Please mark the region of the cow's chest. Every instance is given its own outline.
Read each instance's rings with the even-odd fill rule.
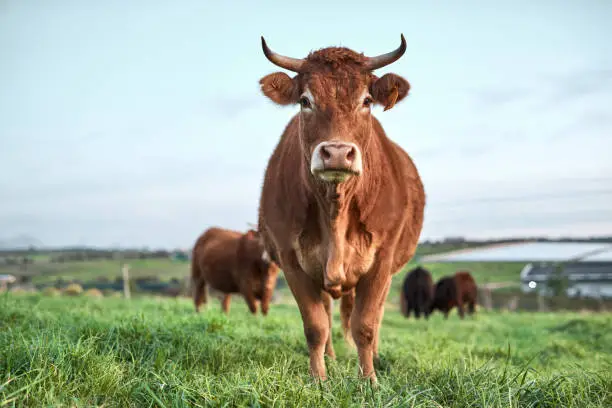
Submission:
[[[346,279],[344,286],[352,287],[356,284],[360,276],[368,272],[371,268],[374,262],[376,253],[376,245],[368,241],[365,236],[354,235],[343,242],[343,250],[341,253]],[[301,268],[316,281],[323,282],[323,278],[327,264],[332,252],[328,240],[318,238],[307,235],[301,235],[293,241],[293,248],[296,254],[297,260]]]

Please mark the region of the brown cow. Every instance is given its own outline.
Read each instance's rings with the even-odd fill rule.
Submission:
[[[436,283],[434,299],[431,308],[431,312],[437,309],[443,313],[446,319],[453,307],[457,306],[460,318],[464,319],[464,305],[468,304],[468,314],[473,315],[477,298],[477,286],[474,279],[468,271],[458,271],[455,275],[443,277]]]
[[[378,334],[392,275],[399,271],[413,256],[422,227],[425,201],[424,189],[418,172],[410,157],[402,148],[387,137],[381,125],[371,112],[373,104],[382,104],[386,111],[407,96],[410,86],[404,78],[390,73],[378,78],[372,71],[390,64],[402,56],[407,46],[402,34],[400,47],[390,53],[369,58],[346,48],[331,47],[312,52],[303,60],[279,55],[270,50],[262,36],[263,53],[273,64],[297,73],[293,78],[282,72],[269,74],[260,80],[263,94],[279,105],[299,104],[300,110],[287,125],[268,163],[260,199],[259,228],[267,253],[282,269],[300,310],[310,357],[310,372],[315,378],[326,379],[324,355],[334,356],[331,334],[332,299],[341,298],[341,316],[347,341],[351,335],[358,349],[361,374],[377,382],[372,359],[378,357]]]
[[[426,269],[420,266],[418,266],[409,272],[403,282],[400,297],[400,302],[402,314],[408,318],[413,310],[416,319],[420,318],[422,312],[427,320],[430,313],[431,304],[434,294],[434,287],[431,273]]]
[[[241,293],[245,299],[251,313],[257,314],[257,300],[261,301],[261,311],[263,315],[267,315],[272,294],[276,285],[278,266],[266,259],[265,253],[257,232],[253,230],[244,233],[213,227],[203,233],[196,242],[193,251],[191,269],[195,310],[199,313],[201,304],[207,302],[207,285],[223,293],[222,307],[225,313],[229,313],[230,299],[232,293]]]

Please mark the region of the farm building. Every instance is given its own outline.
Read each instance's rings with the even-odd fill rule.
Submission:
[[[455,251],[423,257],[420,262],[515,262],[526,263],[521,272],[520,279],[521,288],[523,292],[538,292],[544,294],[551,294],[556,290],[564,290],[569,297],[612,298],[612,244],[606,243],[551,242],[524,242],[489,246]]]

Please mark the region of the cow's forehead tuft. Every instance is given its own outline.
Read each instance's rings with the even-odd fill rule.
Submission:
[[[361,54],[347,48],[341,47],[329,47],[311,52],[306,59],[310,64],[337,65],[349,64],[354,65],[363,66],[367,59],[362,52]]]

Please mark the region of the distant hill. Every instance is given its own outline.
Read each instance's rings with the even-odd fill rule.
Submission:
[[[4,239],[0,239],[0,250],[20,250],[27,249],[31,247],[39,248],[43,246],[42,241],[32,236],[26,234],[22,234],[14,237]]]

